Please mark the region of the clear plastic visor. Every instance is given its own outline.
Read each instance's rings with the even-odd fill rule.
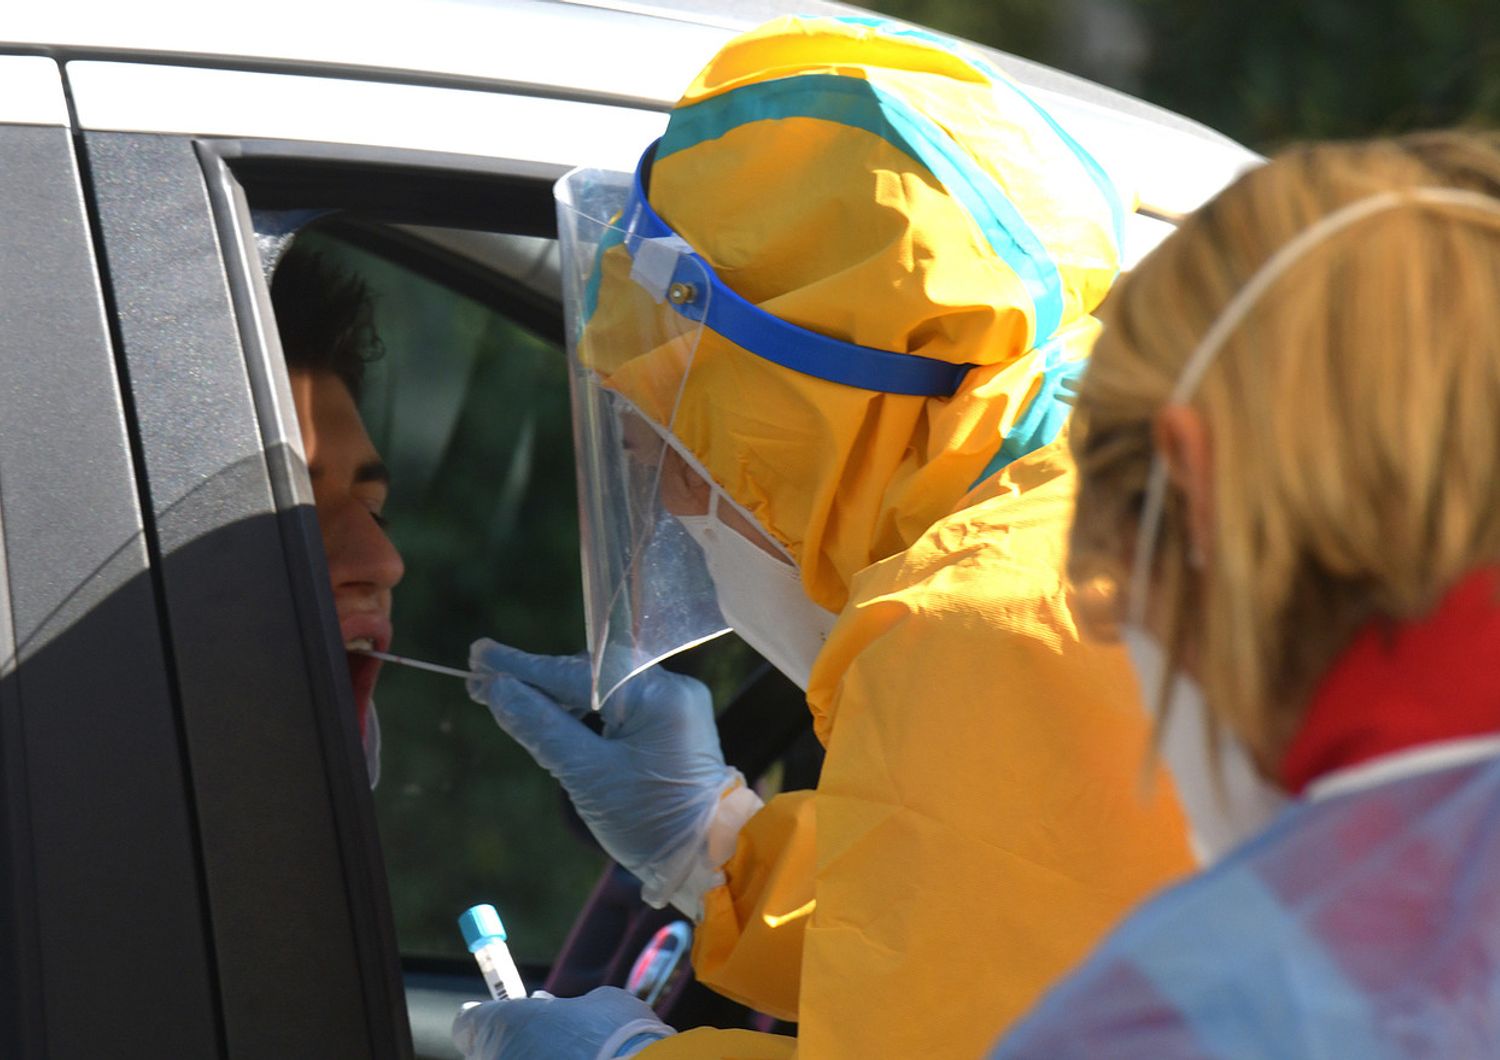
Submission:
[[[678,519],[706,513],[712,488],[694,464],[669,443],[683,387],[700,339],[702,311],[712,288],[706,269],[677,238],[638,241],[624,219],[631,192],[631,175],[598,170],[576,170],[562,178],[555,188],[579,490],[583,582],[595,710],[634,674],[675,653],[727,631],[701,550]],[[678,310],[684,294],[695,301],[693,317]]]

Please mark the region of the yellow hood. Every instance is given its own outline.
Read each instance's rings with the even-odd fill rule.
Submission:
[[[734,40],[715,57],[676,106],[649,173],[649,203],[737,295],[784,322],[852,345],[839,355],[856,360],[875,350],[971,367],[951,395],[921,396],[848,385],[779,365],[744,336],[705,328],[684,381],[681,346],[662,347],[622,359],[609,334],[638,313],[672,313],[671,304],[657,305],[631,281],[629,256],[617,245],[600,255],[597,307],[583,334],[579,356],[641,409],[671,431],[723,488],[797,559],[809,598],[832,611],[843,607],[855,572],[908,546],[986,474],[1054,439],[1066,414],[1058,393],[1081,364],[1096,330],[1090,314],[1117,275],[1123,203],[1099,167],[1014,82],[940,38],[873,20],[783,18]]]

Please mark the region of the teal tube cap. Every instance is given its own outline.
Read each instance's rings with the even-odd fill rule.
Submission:
[[[489,904],[481,904],[470,908],[458,917],[458,923],[465,942],[472,953],[494,938],[504,941],[507,937],[503,924],[494,906]]]

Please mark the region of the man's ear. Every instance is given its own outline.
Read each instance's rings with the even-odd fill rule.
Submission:
[[[1170,482],[1183,492],[1187,500],[1190,566],[1201,569],[1212,549],[1215,521],[1214,485],[1212,463],[1212,441],[1207,425],[1198,411],[1188,405],[1167,405],[1157,413],[1154,422],[1154,440],[1167,466]]]

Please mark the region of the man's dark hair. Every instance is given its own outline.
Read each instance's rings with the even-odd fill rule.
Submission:
[[[356,402],[360,399],[366,363],[381,355],[381,345],[374,323],[373,302],[369,288],[362,279],[328,262],[321,254],[294,243],[275,268],[271,284],[273,307],[288,368],[294,371],[335,374],[346,386]]]

